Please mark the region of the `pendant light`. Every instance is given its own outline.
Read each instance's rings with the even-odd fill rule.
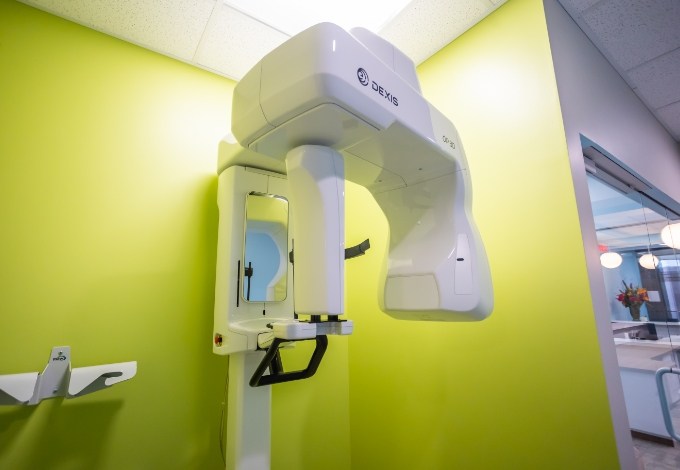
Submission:
[[[680,223],[674,223],[665,226],[661,231],[660,235],[661,235],[662,242],[670,247],[677,249],[680,249]]]
[[[614,269],[618,267],[622,264],[622,259],[621,255],[615,252],[605,252],[600,255],[600,261],[603,267],[610,269]]]
[[[640,257],[638,261],[641,266],[646,269],[656,269],[659,263],[659,258],[654,255],[650,253],[646,253]]]

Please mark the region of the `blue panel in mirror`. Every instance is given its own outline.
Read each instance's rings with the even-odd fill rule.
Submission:
[[[284,198],[266,194],[250,193],[246,201],[246,211],[244,263],[242,275],[242,290],[241,294],[244,300],[251,302],[263,302],[282,301],[286,299],[287,283],[288,223],[288,201]]]

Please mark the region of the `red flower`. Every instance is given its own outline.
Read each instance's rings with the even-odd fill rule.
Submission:
[[[622,280],[625,290],[620,290],[618,295],[616,296],[616,300],[622,303],[624,307],[629,307],[632,305],[640,305],[644,303],[649,301],[647,290],[641,287],[634,287],[632,284],[628,285]]]

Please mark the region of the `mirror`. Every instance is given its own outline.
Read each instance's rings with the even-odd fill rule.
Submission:
[[[261,302],[282,301],[286,299],[287,291],[288,256],[288,201],[280,196],[251,192],[246,199],[244,262],[241,272],[241,295],[244,300],[250,302]]]

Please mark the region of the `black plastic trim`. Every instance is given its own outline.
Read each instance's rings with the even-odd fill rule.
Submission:
[[[370,242],[368,238],[359,244],[345,249],[345,259],[350,259],[359,256],[364,255],[369,248],[370,250]]]
[[[328,342],[326,335],[319,335],[314,338],[299,340],[287,340],[275,338],[254,373],[249,382],[251,387],[256,387],[281,383],[297,380],[305,379],[313,376],[317,370],[319,366],[327,348]],[[279,353],[279,346],[284,343],[298,341],[310,341],[314,340],[316,344],[314,351],[306,368],[298,371],[284,372]],[[267,370],[271,371],[269,375],[264,375]]]
[[[369,238],[359,244],[351,247],[346,248],[344,254],[344,259],[349,259],[364,255],[367,250],[371,248]],[[294,264],[294,250],[291,250],[288,255],[289,261],[290,263]]]

